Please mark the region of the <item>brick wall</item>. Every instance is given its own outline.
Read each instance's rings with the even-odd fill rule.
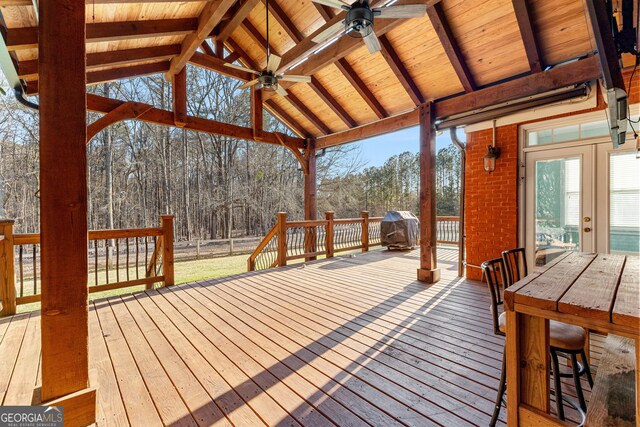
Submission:
[[[466,255],[467,263],[466,274],[468,278],[479,280],[482,272],[478,267],[483,261],[500,256],[503,250],[517,247],[518,223],[518,199],[517,188],[518,166],[517,162],[518,152],[518,129],[521,123],[496,128],[496,146],[502,150],[496,162],[496,170],[491,174],[484,172],[482,158],[487,152],[487,147],[492,141],[492,128],[467,134],[466,192],[465,197],[466,214],[465,212]],[[640,103],[640,67],[636,73],[629,97],[629,104]],[[598,102],[595,108],[573,112],[543,119],[545,120],[578,114],[606,108],[598,92]],[[631,70],[627,70],[623,75],[625,84],[628,85]]]

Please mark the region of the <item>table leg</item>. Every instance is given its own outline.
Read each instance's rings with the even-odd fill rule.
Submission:
[[[550,410],[549,353],[549,320],[521,313],[507,312],[507,384],[508,424],[514,426],[520,425],[518,417],[519,404],[524,404],[543,413],[548,414]]]

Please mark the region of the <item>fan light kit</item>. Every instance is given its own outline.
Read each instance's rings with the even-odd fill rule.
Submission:
[[[370,53],[375,53],[381,50],[381,45],[373,29],[374,17],[395,19],[404,18],[414,18],[423,17],[426,13],[427,6],[423,4],[389,6],[380,8],[371,8],[369,4],[369,0],[359,0],[352,4],[349,4],[341,0],[312,0],[313,2],[321,4],[346,11],[346,15],[345,19],[330,26],[311,40],[316,43],[322,43],[339,35],[346,34],[354,38],[362,38]]]
[[[267,67],[263,71],[258,71],[229,63],[224,63],[225,66],[256,75],[258,77],[240,86],[240,89],[243,89],[258,85],[257,88],[267,91],[273,91],[282,96],[287,96],[287,91],[279,85],[280,81],[298,82],[311,83],[311,77],[302,75],[292,75],[276,74],[281,61],[280,57],[271,53],[269,41],[269,0],[265,0],[266,22],[266,41]]]

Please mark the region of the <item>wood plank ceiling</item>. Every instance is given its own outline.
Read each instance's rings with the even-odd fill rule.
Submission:
[[[582,0],[547,1],[543,0],[399,0],[396,4],[427,3],[429,7],[426,17],[406,20],[376,19],[376,31],[381,37],[382,51],[371,56],[362,42],[345,37],[320,52],[309,55],[318,48],[309,39],[333,20],[338,11],[303,0],[269,0],[270,40],[273,53],[283,57],[282,69],[290,67],[307,55],[308,59],[288,73],[313,75],[312,83],[284,84],[290,95],[286,97],[264,95],[265,106],[301,137],[316,137],[342,131],[412,110],[424,101],[435,100],[478,89],[515,76],[539,72],[545,68],[593,52],[594,48]],[[225,61],[240,61],[243,65],[260,69],[266,65],[264,42],[266,29],[264,0],[163,1],[159,0],[87,0],[87,63],[89,84],[163,72],[169,77],[179,71],[185,61],[243,79],[249,75],[223,67]],[[31,0],[0,0],[2,32],[20,75],[27,83],[28,92],[37,93],[37,17]],[[191,57],[197,45],[200,49]]]

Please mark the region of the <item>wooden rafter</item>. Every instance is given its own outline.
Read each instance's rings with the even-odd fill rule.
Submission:
[[[85,0],[87,5],[97,4],[95,5],[108,4],[112,4],[116,3],[123,4],[133,4],[156,3],[171,3],[177,0],[112,0]],[[33,0],[0,0],[0,7],[13,6],[33,6]],[[209,0],[179,0],[183,3],[192,2],[196,2],[211,1]]]
[[[337,41],[320,52],[310,56],[319,46],[311,40],[329,27],[344,19],[344,12],[340,12],[307,37],[298,43],[284,55],[278,72],[283,72],[304,58],[309,57],[308,60],[292,69],[291,73],[307,75],[313,75],[319,70],[354,51],[362,46],[362,40],[349,37],[342,37]],[[377,35],[382,35],[407,21],[403,19],[380,19],[375,21],[374,28]],[[393,5],[416,4],[415,0],[399,0]],[[428,6],[438,3],[441,0],[421,0]],[[378,5],[382,0],[372,2],[372,6]]]
[[[285,13],[275,0],[270,0],[268,4],[269,13],[273,16],[293,41],[297,43],[303,39],[304,39],[304,35],[297,29],[289,17]],[[262,0],[263,4],[267,1]]]
[[[86,42],[99,42],[130,39],[135,39],[145,37],[156,37],[180,35],[185,35],[196,31],[198,27],[198,18],[179,18],[181,19],[159,20],[114,22],[98,23],[90,23],[86,25]],[[9,50],[30,49],[38,47],[38,31],[37,27],[26,27],[24,28],[15,28],[6,30],[6,45]]]
[[[381,52],[387,63],[412,100],[417,105],[424,103],[424,98],[422,94],[397,54],[395,50],[386,36],[386,34],[378,37],[382,48]]]
[[[214,36],[217,41],[221,41],[223,42],[228,39],[235,30],[246,18],[254,7],[258,4],[259,0],[241,0],[233,10],[232,17],[228,20],[220,24],[218,28],[214,32]]]
[[[334,112],[349,128],[357,126],[356,122],[336,100],[330,94],[319,82],[315,77],[312,77],[312,81],[308,84],[314,91]]]
[[[331,134],[331,129],[321,120],[307,107],[304,104],[298,97],[293,94],[290,91],[286,99],[295,107],[299,110],[302,115],[306,118],[317,128],[324,134]]]
[[[181,48],[180,45],[163,45],[161,46],[147,47],[130,49],[109,51],[92,53],[87,54],[86,65],[87,71],[98,67],[135,64],[137,62],[151,60],[166,60],[178,54]],[[27,80],[37,79],[38,69],[38,60],[27,60],[18,63],[18,73],[19,77]]]
[[[168,80],[174,75],[178,73],[184,68],[191,57],[219,23],[227,12],[235,2],[235,0],[212,0],[206,4],[198,19],[198,26],[196,31],[190,34],[183,40],[181,53],[171,60],[170,68],[165,76]]]
[[[460,49],[455,39],[442,8],[441,4],[436,4],[427,10],[428,15],[434,29],[444,49],[446,54],[456,73],[465,91],[470,92],[474,91],[477,87],[473,77],[464,59]]]
[[[224,64],[228,63],[227,61],[211,55],[196,52],[191,58],[189,62],[194,65],[214,71],[218,73],[244,81],[247,81],[253,78],[251,73],[236,69],[224,66]]]
[[[585,82],[599,78],[601,74],[597,57],[592,56],[575,62],[481,89],[473,92],[434,102],[435,118],[440,119],[468,112],[513,100],[530,96]],[[318,137],[316,143],[316,148],[321,149],[354,141],[417,125],[419,121],[419,109],[414,109],[405,113],[348,130],[330,135]]]
[[[87,144],[102,130],[108,126],[124,120],[134,119],[148,111],[152,107],[149,105],[131,101],[129,101],[122,104],[92,123],[87,128]]]
[[[262,51],[266,53],[266,40],[255,26],[245,19],[242,23],[241,26],[255,43],[260,47]],[[279,56],[283,56],[272,47],[271,48],[271,53]],[[266,65],[266,58],[265,63]]]
[[[253,140],[253,130],[250,128],[193,116],[186,116],[185,121],[184,129],[207,133],[216,134],[240,139]],[[87,109],[91,111],[107,114],[126,102],[113,99],[87,93]],[[173,112],[153,107],[149,105],[149,109],[137,118],[139,120],[165,126],[174,126],[174,117]],[[303,149],[306,145],[306,140],[301,138],[297,138],[275,132],[263,132],[260,142],[263,142],[281,145],[280,139],[283,139],[293,146]],[[141,104],[146,107],[149,104]]]
[[[273,100],[266,100],[268,101],[263,101],[265,106],[271,114],[291,129],[295,133],[304,137],[309,137],[309,132],[303,127],[287,113]]]
[[[512,2],[517,20],[520,33],[524,46],[531,72],[541,72],[543,67],[542,60],[542,56],[537,41],[534,30],[529,7],[528,0],[512,0]]]
[[[360,77],[356,73],[347,61],[346,59],[342,58],[338,60],[334,63],[344,76],[347,79],[360,95],[375,114],[381,119],[387,117],[388,114],[375,96]]]
[[[200,46],[203,52],[204,53],[212,56],[216,56],[216,54],[215,52],[209,43],[205,40],[201,43],[201,46]]]
[[[169,70],[169,61],[164,61],[162,62],[150,63],[146,64],[130,66],[90,72],[87,73],[86,83],[87,85],[102,83],[110,81],[156,74],[165,72]],[[27,81],[27,95],[34,95],[38,93],[39,89],[38,80]]]
[[[333,10],[329,7],[314,2],[313,4],[317,11],[320,15],[325,21],[325,22],[331,20],[334,16]]]

